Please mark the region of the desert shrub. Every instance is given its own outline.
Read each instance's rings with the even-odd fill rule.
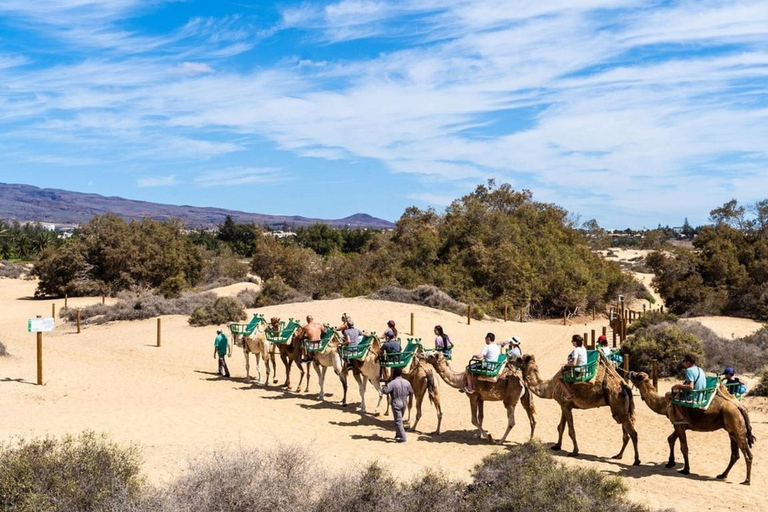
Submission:
[[[270,236],[263,236],[256,243],[251,264],[252,271],[266,281],[275,277],[279,277],[286,283],[296,289],[309,294],[315,292],[318,286],[317,282],[322,270],[322,260],[314,251],[297,245],[289,241],[283,241]]]
[[[593,512],[597,510],[606,511],[639,512],[647,509],[626,500],[626,489],[618,478],[608,477],[593,469],[566,468],[556,462],[540,443],[530,442],[512,448],[506,453],[487,456],[474,470],[473,479],[465,496],[465,503],[470,505],[468,509],[478,511],[512,511]]]
[[[30,268],[26,265],[18,263],[6,261],[2,261],[0,264],[0,278],[18,279],[24,276],[29,274]]]
[[[643,315],[631,323],[627,328],[627,334],[633,334],[639,330],[645,329],[652,325],[655,325],[665,323],[677,324],[679,320],[677,316],[669,312],[651,311]]]
[[[245,280],[249,269],[249,265],[241,260],[240,257],[227,247],[223,247],[217,254],[207,250],[203,255],[205,262],[202,279],[201,280],[205,287],[212,283],[222,283],[225,281],[231,281],[226,284],[219,284],[216,286],[224,286]]]
[[[184,289],[188,288],[189,285],[183,275],[177,275],[165,279],[157,289],[157,293],[167,299],[180,297]]]
[[[768,396],[768,364],[760,370],[756,376],[758,380],[756,385],[749,391],[748,396]]]
[[[247,316],[245,312],[243,304],[236,298],[230,297],[219,297],[213,302],[195,310],[191,315],[188,321],[190,325],[196,326],[215,325],[225,324],[229,322],[245,320]]]
[[[753,344],[764,350],[768,350],[768,326],[765,326],[760,329],[754,333],[743,338],[742,339],[747,343]]]
[[[0,340],[0,357],[5,357],[9,355],[9,354],[5,345]]]
[[[675,376],[680,372],[683,355],[691,353],[697,358],[697,363],[702,367],[707,364],[701,342],[693,335],[685,332],[676,324],[664,322],[659,324],[654,324],[642,329],[636,330],[634,334],[628,337],[627,342],[622,345],[622,350],[630,355],[630,368],[637,371],[650,371],[654,359],[658,360],[659,375],[664,377]]]
[[[308,451],[300,448],[283,446],[269,451],[245,450],[235,452],[218,449],[216,455],[192,461],[189,471],[167,489],[167,500],[170,510],[194,512],[238,512],[305,511],[311,509],[315,497],[313,491],[322,480],[318,478],[318,468]]]
[[[255,300],[254,307],[261,307],[279,304],[299,302],[305,302],[311,300],[311,297],[303,294],[298,291],[285,282],[281,277],[274,277],[264,281],[261,291]]]
[[[261,292],[253,288],[247,288],[242,290],[237,294],[237,298],[241,301],[246,308],[253,308],[258,307],[258,302]]]
[[[421,285],[412,290],[405,289],[393,286],[387,286],[369,296],[372,299],[422,305],[433,308],[460,314],[466,314],[466,309],[467,305],[453,299],[446,293],[434,286],[428,285]]]
[[[121,447],[92,432],[86,432],[77,437],[68,436],[61,439],[50,438],[22,440],[3,446],[0,450],[0,510],[27,512],[91,511],[100,509],[102,505],[120,496],[131,499],[140,495],[144,488],[144,482],[139,473],[140,459],[136,447]]]
[[[762,345],[754,341],[752,337],[748,337],[736,339],[727,339],[719,336],[699,322],[695,321],[688,321],[679,323],[681,330],[693,335],[701,341],[707,364],[706,368],[711,371],[720,373],[725,366],[734,366],[737,372],[755,372],[759,370],[764,362],[768,360],[768,344]]]
[[[102,324],[107,322],[129,320],[141,320],[166,315],[190,315],[196,310],[211,304],[217,299],[213,293],[186,294],[174,299],[165,299],[164,297],[152,294],[140,294],[128,292],[121,292],[116,303],[111,305],[95,304],[81,309],[81,321],[88,323]],[[61,308],[59,317],[71,322],[76,320],[76,308]]]

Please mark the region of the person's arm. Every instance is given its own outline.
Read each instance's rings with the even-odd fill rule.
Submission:
[[[381,388],[381,392],[384,394],[389,394],[393,391],[392,390],[390,387],[391,383],[389,383],[387,384]]]
[[[690,390],[694,389],[694,383],[686,380],[686,381],[681,384],[677,384],[672,387],[672,390]]]

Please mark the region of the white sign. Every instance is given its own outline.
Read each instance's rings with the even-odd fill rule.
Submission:
[[[50,332],[54,331],[55,323],[53,317],[48,317],[44,318],[32,318],[28,320],[28,332]]]

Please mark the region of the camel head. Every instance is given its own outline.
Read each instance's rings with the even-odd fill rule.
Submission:
[[[273,331],[279,331],[280,329],[280,318],[278,317],[272,317],[270,320],[269,325],[269,329]]]
[[[417,358],[426,361],[434,366],[438,365],[442,361],[444,361],[444,355],[442,352],[435,350],[436,351],[421,352],[417,354]]]
[[[637,387],[647,382],[651,387],[653,387],[650,381],[650,378],[648,374],[644,372],[636,372],[632,371],[628,373],[629,380]]]
[[[534,356],[530,354],[525,354],[522,357],[518,358],[516,364],[521,370],[525,371],[527,370],[538,369]]]

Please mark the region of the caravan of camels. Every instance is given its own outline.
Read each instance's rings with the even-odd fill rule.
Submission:
[[[383,337],[355,329],[351,318],[344,314],[340,327],[321,326],[308,317],[304,326],[292,319],[286,322],[274,317],[268,323],[262,315],[255,314],[249,324],[229,324],[234,343],[244,350],[247,377],[250,381],[250,354],[255,355],[257,382],[261,382],[260,359],[264,360],[266,371],[265,386],[278,383],[275,360],[278,353],[285,369],[284,388],[291,389],[291,369],[295,362],[300,374],[296,392],[310,392],[310,367],[314,369],[319,381],[318,400],[325,401],[324,383],[327,370],[332,367],[343,388],[342,406],[347,406],[348,377],[350,372],[360,388],[360,412],[366,413],[366,390],[368,382],[375,388],[377,401],[373,414],[378,416],[386,382],[400,376],[413,388],[408,400],[405,424],[414,432],[422,416],[423,399],[426,394],[437,412],[437,428],[433,435],[440,435],[443,415],[436,376],[450,387],[466,394],[470,407],[472,424],[476,428],[475,437],[493,441],[491,434],[483,428],[484,402],[502,402],[507,414],[507,428],[499,443],[504,443],[515,424],[515,407],[521,402],[528,417],[532,439],[536,426],[534,396],[556,401],[561,411],[557,442],[550,448],[561,451],[566,425],[573,447],[571,457],[580,455],[572,411],[607,407],[613,420],[621,426],[623,444],[613,459],[621,459],[631,439],[634,454],[633,465],[641,465],[632,384],[651,411],[669,418],[672,432],[668,438],[669,452],[668,469],[675,466],[675,444],[679,439],[684,460],[683,475],[690,473],[687,431],[700,432],[727,431],[732,446],[727,468],[716,478],[725,479],[742,453],[746,463],[746,486],[751,482],[752,456],[751,447],[755,441],[747,409],[718,378],[708,377],[706,388],[684,389],[660,396],[647,373],[625,372],[607,350],[585,350],[581,336],[573,335],[574,349],[567,364],[547,381],[541,377],[534,355],[521,353],[519,338],[496,344],[492,332],[485,339],[490,348],[475,356],[457,372],[450,365],[452,344],[439,325],[435,329],[435,346],[426,346],[417,338],[410,338],[403,348],[391,320]],[[416,418],[411,422],[411,408],[416,401]],[[393,406],[396,422],[401,418]]]

